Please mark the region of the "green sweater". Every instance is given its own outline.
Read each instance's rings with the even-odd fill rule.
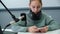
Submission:
[[[39,28],[46,26],[48,26],[48,31],[50,31],[54,30],[59,29],[60,25],[59,27],[59,24],[52,19],[51,16],[49,16],[42,12],[42,16],[41,16],[40,20],[37,20],[35,21],[31,19],[31,13],[27,13],[26,15],[27,19],[27,26],[25,26],[25,21],[21,21],[21,20],[18,22],[10,25],[12,25],[12,28],[11,29],[15,32],[27,32],[28,27],[36,25],[34,26],[37,26]]]

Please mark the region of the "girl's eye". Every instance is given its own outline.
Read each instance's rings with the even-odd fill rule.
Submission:
[[[40,8],[40,6],[34,7],[36,6],[32,6],[32,8]]]
[[[35,6],[32,7],[35,8]]]
[[[39,8],[40,8],[40,6],[36,7]]]

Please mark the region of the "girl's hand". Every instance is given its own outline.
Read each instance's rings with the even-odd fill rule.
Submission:
[[[41,33],[46,33],[48,30],[48,26],[46,26],[39,29],[40,34]]]

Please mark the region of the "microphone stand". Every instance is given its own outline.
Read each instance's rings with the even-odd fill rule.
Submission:
[[[1,0],[0,1],[0,2],[8,12],[16,23],[17,22],[20,20],[16,18],[15,15],[13,15],[10,11],[4,4]]]
[[[16,23],[17,22],[20,20],[14,16],[16,15],[13,15],[10,11],[4,4],[1,0],[0,1],[0,2],[8,12]],[[4,32],[7,27],[11,25],[10,24],[6,26],[3,31]]]
[[[4,34],[3,33],[0,25],[0,34]]]
[[[4,3],[0,0],[0,2],[8,12],[16,23],[17,22],[20,20],[14,16],[16,15],[13,15],[10,11],[4,4]],[[26,14],[24,19],[25,21],[25,26],[27,26],[26,16]],[[7,27],[11,25],[12,24],[9,24],[4,28],[3,33]],[[16,32],[16,34],[17,34],[17,33]]]

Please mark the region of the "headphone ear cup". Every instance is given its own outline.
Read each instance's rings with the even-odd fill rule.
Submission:
[[[0,25],[0,34],[3,34],[3,32]]]

